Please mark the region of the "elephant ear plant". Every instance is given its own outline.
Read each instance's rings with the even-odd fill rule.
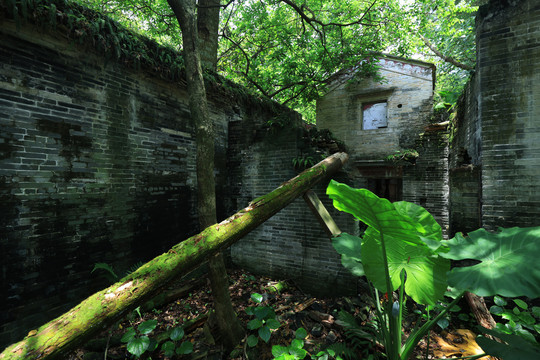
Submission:
[[[409,358],[417,344],[428,332],[463,296],[466,290],[481,296],[501,295],[509,297],[526,296],[532,298],[540,296],[540,271],[537,260],[540,256],[540,227],[505,229],[495,235],[482,229],[470,233],[468,237],[459,235],[448,241],[443,241],[441,228],[429,212],[420,206],[404,201],[392,203],[365,189],[355,189],[332,180],[326,191],[337,209],[351,214],[368,226],[362,238],[343,233],[333,239],[333,246],[342,257],[342,264],[357,276],[365,276],[373,287],[376,299],[379,335],[389,360],[404,360]],[[448,284],[461,292],[438,316],[413,331],[404,342],[401,337],[403,308],[406,296],[422,305],[433,305],[444,297]],[[496,355],[500,352],[501,344],[491,342],[485,337],[478,340],[485,353]],[[481,261],[476,266],[450,269],[450,260],[474,259]],[[526,359],[513,350],[507,352],[511,356],[504,359]],[[535,345],[530,348],[520,347],[529,353],[539,351]],[[381,291],[388,301],[380,301]],[[393,301],[393,291],[397,291],[397,300]],[[483,354],[472,358],[480,358]]]

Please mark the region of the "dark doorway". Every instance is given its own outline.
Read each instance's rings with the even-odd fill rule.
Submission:
[[[389,178],[377,179],[369,178],[368,181],[368,189],[380,197],[385,198],[392,202],[398,201],[402,200],[402,178]]]

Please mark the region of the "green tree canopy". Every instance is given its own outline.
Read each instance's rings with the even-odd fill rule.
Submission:
[[[422,0],[418,1],[402,1],[402,9],[394,15],[393,22],[396,31],[388,31],[387,46],[390,52],[403,56],[416,56],[437,66],[437,92],[442,93],[452,93],[456,95],[461,92],[469,77],[470,72],[474,69],[476,58],[475,32],[474,28],[478,1],[472,0]]]
[[[418,58],[435,63],[438,68],[437,89],[456,93],[461,91],[475,62],[474,19],[477,8],[471,0],[385,0],[222,0],[217,69],[219,73],[255,91],[301,112],[308,121],[314,121],[314,100],[323,93],[328,80],[339,70],[354,68],[360,76],[372,76],[376,68],[370,60],[373,54],[382,52],[394,55]],[[181,51],[181,31],[166,0],[78,0],[78,2],[104,13],[130,28]]]

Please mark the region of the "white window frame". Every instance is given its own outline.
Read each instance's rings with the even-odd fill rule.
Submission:
[[[378,101],[363,102],[361,105],[362,115],[362,130],[372,130],[383,129],[388,127],[388,100],[380,100]],[[371,120],[375,120],[375,124],[365,118],[372,115],[380,118]],[[371,114],[365,112],[370,109],[372,109]],[[382,117],[384,114],[384,118]]]

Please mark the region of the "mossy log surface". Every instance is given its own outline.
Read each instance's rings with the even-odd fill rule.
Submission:
[[[159,293],[164,286],[195,268],[211,255],[233,244],[319,182],[339,170],[349,157],[344,153],[336,153],[283,184],[272,192],[254,200],[247,207],[220,223],[208,227],[200,233],[174,246],[167,252],[148,262],[132,273],[111,286],[92,295],[64,314],[28,334],[23,340],[8,347],[0,354],[0,360],[15,359],[50,359],[57,358],[80,345],[104,329],[118,321],[130,311]]]

